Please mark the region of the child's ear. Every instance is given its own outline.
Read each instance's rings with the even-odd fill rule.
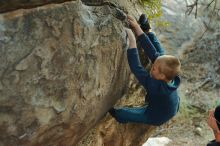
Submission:
[[[166,76],[162,73],[161,72],[160,77],[162,80],[166,80]]]

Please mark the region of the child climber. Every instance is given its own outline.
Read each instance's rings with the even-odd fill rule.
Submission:
[[[135,76],[141,85],[146,89],[147,93],[145,100],[147,97],[149,104],[146,106],[135,108],[130,108],[126,107],[117,109],[113,108],[109,111],[112,116],[120,123],[125,123],[129,122],[142,123],[153,125],[160,125],[166,122],[174,116],[175,116],[179,108],[180,99],[178,95],[177,90],[180,84],[180,79],[178,75],[180,72],[180,66],[181,66],[180,62],[176,57],[169,55],[162,55],[161,57],[159,52],[157,52],[155,48],[147,36],[142,30],[135,19],[128,15],[128,21],[138,38],[137,38],[140,42],[142,47],[152,62],[153,64],[150,72],[147,72],[140,62],[139,55],[137,49],[136,40],[133,32],[129,29],[126,30],[128,35],[129,41],[129,48],[127,51],[127,56],[129,65],[132,72]]]

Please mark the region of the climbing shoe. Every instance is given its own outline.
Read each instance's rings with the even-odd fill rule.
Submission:
[[[146,14],[142,14],[140,17],[138,23],[139,21],[140,26],[143,31],[147,31],[147,30],[151,29],[148,18]]]

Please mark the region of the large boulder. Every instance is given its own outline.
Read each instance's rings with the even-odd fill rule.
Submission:
[[[0,115],[0,145],[29,145],[41,145],[66,146],[75,145],[81,139],[83,135],[103,118],[107,112],[124,93],[128,83],[128,77],[129,73],[126,58],[126,54],[123,49],[125,45],[125,32],[120,21],[114,18],[110,13],[108,6],[98,7],[90,7],[83,5],[79,2],[68,2],[60,4],[52,4],[36,8],[16,11],[0,14]]]
[[[4,1],[6,0],[0,0],[0,13],[2,12],[6,12],[14,10],[23,8],[27,9],[35,7],[44,5],[52,3],[61,3],[67,1],[71,1],[69,0],[10,0]]]

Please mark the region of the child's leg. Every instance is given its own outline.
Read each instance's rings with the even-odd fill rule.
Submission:
[[[142,107],[132,108],[128,108],[128,107],[118,109],[114,109],[114,111],[110,112],[113,117],[115,117],[116,120],[121,123],[133,122],[136,123],[147,123],[147,116],[145,112],[146,108],[146,106]]]

